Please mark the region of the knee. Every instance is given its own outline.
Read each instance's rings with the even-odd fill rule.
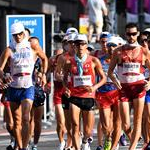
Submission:
[[[79,124],[74,122],[72,124],[72,130],[75,131],[79,131]]]
[[[29,114],[26,114],[22,116],[22,122],[23,124],[27,124],[31,121],[30,120]]]

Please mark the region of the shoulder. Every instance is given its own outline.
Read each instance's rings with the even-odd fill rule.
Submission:
[[[142,50],[145,55],[149,54],[150,53],[149,49],[144,47],[140,46],[141,51]]]
[[[30,37],[29,40],[30,44],[32,49],[37,50],[40,48],[41,48],[39,43],[39,39],[35,37]]]
[[[11,55],[12,51],[12,50],[9,46],[7,47],[6,48],[3,52],[4,54]]]
[[[90,55],[89,54],[89,59],[91,59],[93,63],[99,63],[100,62],[98,58],[94,56]]]

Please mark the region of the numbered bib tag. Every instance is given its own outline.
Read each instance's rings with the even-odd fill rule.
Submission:
[[[87,75],[85,76],[74,76],[73,80],[74,82],[74,87],[81,86],[92,86],[92,84],[91,75]]]
[[[140,74],[140,63],[123,63],[123,74],[128,73],[135,73]]]

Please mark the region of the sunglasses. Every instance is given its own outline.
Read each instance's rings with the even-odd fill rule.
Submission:
[[[110,47],[117,47],[117,45],[113,43],[108,43],[107,46]]]
[[[75,42],[76,47],[77,46],[81,45],[82,46],[86,45],[88,43],[82,42]]]
[[[126,35],[129,36],[136,36],[137,34],[137,32],[131,32],[133,33],[127,32]]]
[[[13,34],[14,38],[15,37],[19,36],[17,35],[22,36],[23,34],[23,32],[21,32],[17,34]]]

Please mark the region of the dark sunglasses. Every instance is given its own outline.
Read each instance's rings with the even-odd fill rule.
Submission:
[[[21,32],[17,34],[13,34],[14,37],[17,37],[18,34],[19,36],[23,35],[23,32]]]
[[[131,32],[133,33],[127,32],[126,35],[129,36],[136,36],[137,34],[137,32]]]
[[[78,46],[80,45],[83,46],[87,44],[86,42],[75,42],[75,45]]]
[[[117,45],[113,43],[108,43],[107,46],[110,47],[117,47]]]

